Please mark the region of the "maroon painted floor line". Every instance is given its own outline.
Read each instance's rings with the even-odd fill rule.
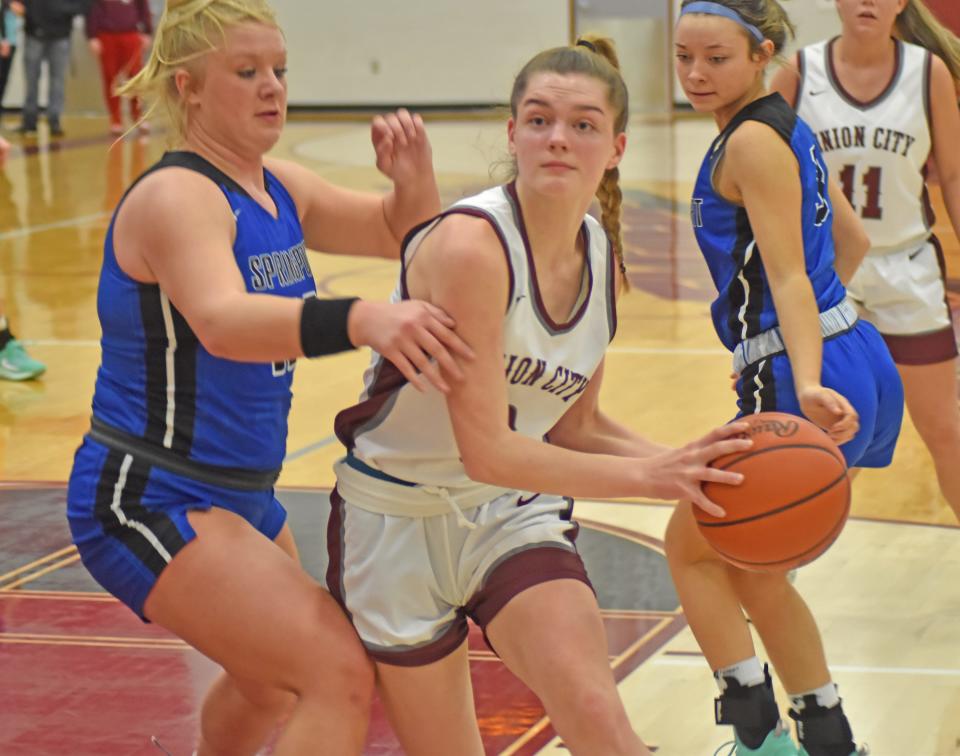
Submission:
[[[0,752],[6,756],[40,756],[69,753],[73,756],[121,754],[159,756],[148,739],[155,734],[174,756],[190,753],[196,728],[196,716],[203,693],[216,673],[216,666],[162,629],[141,623],[124,607],[106,594],[32,591],[0,591]],[[536,697],[489,652],[477,627],[470,630],[471,665],[479,719],[487,752],[496,754],[525,737],[540,723],[540,728],[516,753],[530,755],[555,736]],[[660,612],[608,612],[604,619],[610,641],[610,652],[618,678],[625,676],[684,626],[681,616]],[[379,704],[375,702],[366,754],[397,754],[401,752]],[[16,680],[16,687],[1,682]]]

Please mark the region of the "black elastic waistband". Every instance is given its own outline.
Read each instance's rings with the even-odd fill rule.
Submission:
[[[268,470],[254,470],[206,464],[183,458],[170,450],[150,443],[138,437],[113,427],[93,416],[88,437],[95,441],[119,452],[130,454],[143,461],[172,473],[206,484],[246,491],[256,491],[271,490],[280,474],[280,469]]]

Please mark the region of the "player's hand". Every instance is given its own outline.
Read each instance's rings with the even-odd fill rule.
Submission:
[[[88,46],[92,54],[96,57],[100,57],[102,53],[102,45],[101,41],[97,38],[91,38],[88,42]]]
[[[405,301],[396,304],[360,301],[352,306],[348,320],[348,335],[353,345],[370,347],[394,364],[407,380],[422,392],[428,389],[427,381],[443,393],[451,391],[443,375],[458,381],[464,377],[457,360],[474,359],[474,351],[454,332],[455,322],[443,310],[429,303],[420,301]]]
[[[375,150],[377,168],[396,184],[420,180],[425,174],[433,176],[432,151],[422,119],[418,114],[410,114],[406,109],[400,108],[396,112],[374,117],[371,128],[371,138]]]
[[[798,393],[798,400],[804,416],[825,431],[836,444],[841,445],[851,440],[859,430],[859,415],[845,397],[833,390],[817,384]]]
[[[5,161],[11,146],[3,137],[0,137],[0,165],[3,165]]]
[[[668,500],[689,500],[705,511],[717,517],[724,517],[726,512],[703,493],[702,483],[711,482],[738,486],[743,480],[743,474],[721,470],[708,466],[715,458],[749,449],[753,442],[743,435],[749,426],[743,422],[733,422],[711,431],[701,438],[682,447],[642,460],[645,488],[641,495]]]
[[[737,384],[740,378],[740,374],[734,371],[730,375],[729,377],[731,381],[731,388],[735,393],[737,390]]]
[[[0,43],[0,58],[8,58],[11,52],[11,47],[10,43],[6,40],[2,40]]]

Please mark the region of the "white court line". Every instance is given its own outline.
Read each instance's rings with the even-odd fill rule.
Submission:
[[[92,215],[80,216],[71,219],[50,223],[24,227],[5,232],[0,233],[0,241],[28,236],[36,233],[40,233],[51,230],[89,223],[111,216],[109,212],[101,212]]]
[[[945,677],[960,677],[960,669],[938,668],[888,667],[853,665],[844,665],[830,664],[830,671],[835,672],[843,672],[873,674],[902,675]],[[682,658],[672,658],[660,656],[654,659],[651,663],[658,666],[695,667],[702,667],[706,664],[702,657]]]

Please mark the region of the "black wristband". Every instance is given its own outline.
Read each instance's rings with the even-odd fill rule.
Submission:
[[[301,347],[306,358],[333,354],[355,348],[349,339],[347,326],[349,311],[358,298],[323,299],[315,297],[304,299],[301,315],[300,330]]]

